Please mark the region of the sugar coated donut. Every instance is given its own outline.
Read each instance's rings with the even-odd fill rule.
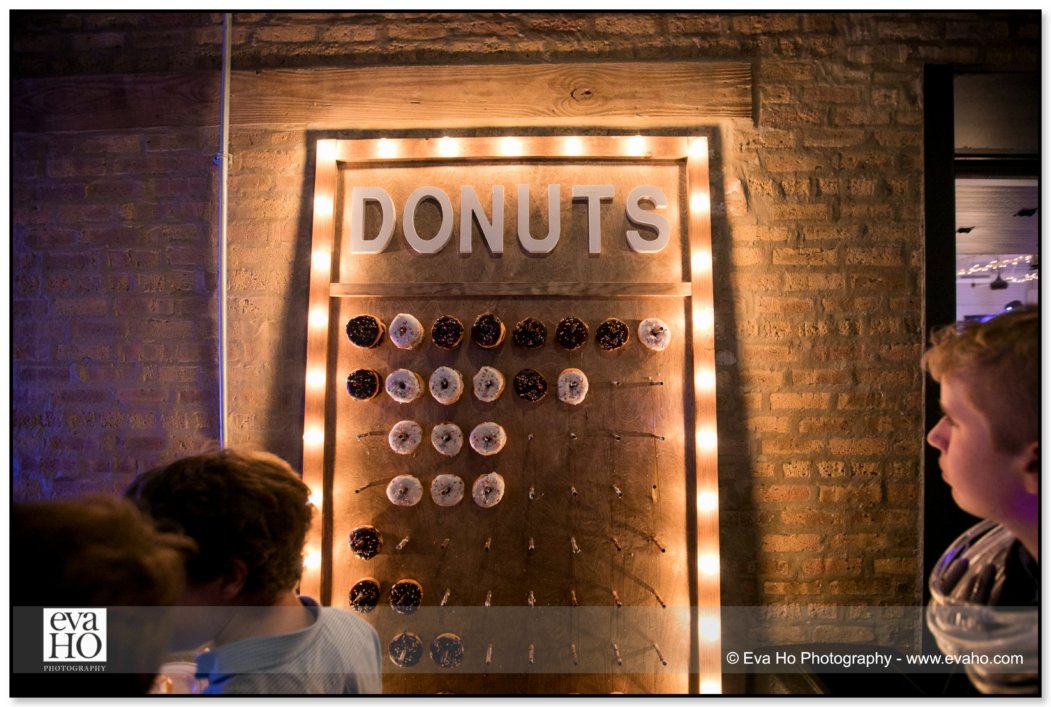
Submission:
[[[527,349],[533,349],[540,348],[546,342],[547,331],[546,327],[540,320],[533,318],[526,318],[516,324],[512,334],[512,340],[513,344],[519,347]]]
[[[559,400],[571,405],[579,405],[585,398],[589,389],[589,381],[584,372],[576,368],[569,368],[562,371],[558,379],[557,388]]]
[[[407,369],[398,369],[388,376],[385,383],[385,390],[392,399],[399,403],[409,403],[419,398],[423,389],[423,382],[417,373]]]
[[[502,500],[505,489],[505,483],[503,477],[499,474],[494,472],[479,476],[475,481],[472,488],[472,498],[477,505],[483,508],[490,508],[496,505]]]
[[[474,451],[484,456],[488,456],[496,454],[502,450],[507,440],[506,432],[502,426],[494,422],[483,422],[475,427],[470,434],[469,441],[471,446]]]
[[[489,366],[484,366],[473,376],[473,387],[475,396],[482,402],[494,402],[499,398],[505,387],[505,379],[502,373],[496,368]]]
[[[424,653],[424,646],[418,635],[410,632],[402,632],[395,636],[388,645],[388,654],[392,662],[397,666],[403,668],[411,668],[418,664]]]
[[[382,536],[378,530],[372,526],[360,526],[352,531],[349,536],[349,544],[353,553],[360,558],[366,560],[373,558],[378,554],[382,546]]]
[[[436,477],[431,484],[431,497],[435,504],[442,507],[449,507],[454,506],[462,500],[464,493],[464,482],[460,477],[452,474],[443,474]]]
[[[662,320],[657,318],[648,318],[640,322],[638,329],[638,337],[641,343],[650,350],[657,351],[662,351],[666,349],[670,343],[671,339],[671,331],[667,324]]]
[[[346,326],[346,334],[353,345],[363,348],[372,348],[377,346],[381,343],[385,330],[383,322],[371,315],[359,315],[349,320]]]
[[[575,317],[566,317],[561,320],[556,328],[556,342],[563,348],[567,350],[572,351],[579,349],[584,346],[587,342],[589,334],[589,329],[586,323],[580,319]]]
[[[462,340],[464,332],[463,324],[456,317],[450,316],[439,316],[432,325],[431,334],[433,343],[439,348],[449,350],[457,348],[460,344]]]
[[[423,429],[417,422],[410,420],[402,420],[395,424],[390,431],[388,435],[388,441],[389,445],[394,452],[404,455],[411,454],[418,446],[421,443],[423,435]]]
[[[410,614],[415,612],[422,603],[423,589],[418,581],[411,579],[401,579],[393,584],[390,591],[390,605],[395,612],[402,614]]]
[[[475,344],[484,349],[493,349],[499,347],[505,338],[506,328],[503,322],[494,313],[485,313],[477,317],[471,328],[471,337]]]
[[[457,455],[461,450],[463,443],[463,434],[459,426],[451,422],[445,422],[437,425],[432,429],[431,438],[432,444],[437,451],[446,456],[452,457]]]
[[[458,401],[463,391],[463,378],[459,371],[447,366],[442,366],[435,370],[430,377],[429,388],[432,397],[438,402],[444,405],[450,405]]]
[[[352,586],[348,594],[348,600],[351,607],[356,611],[364,613],[369,613],[378,605],[381,594],[379,582],[371,577],[367,577],[360,580]]]
[[[604,351],[612,351],[620,348],[627,343],[629,335],[627,325],[621,320],[614,318],[609,318],[599,325],[596,334],[596,341],[599,347]]]
[[[416,317],[407,313],[398,313],[391,322],[389,329],[391,341],[397,348],[411,350],[419,346],[423,339],[424,328]]]
[[[356,400],[367,400],[376,396],[380,388],[381,378],[377,371],[370,369],[358,369],[349,374],[347,380],[347,390],[349,395]]]
[[[433,640],[430,647],[431,658],[438,667],[446,669],[455,668],[463,662],[464,656],[464,648],[462,639],[454,633],[442,633]]]
[[[409,507],[416,505],[422,499],[423,493],[422,485],[416,477],[411,475],[400,475],[393,478],[389,483],[386,490],[387,497],[394,506]]]
[[[538,372],[532,369],[524,369],[516,374],[513,380],[513,385],[516,395],[525,400],[532,402],[536,402],[542,399],[546,395],[548,387],[546,379]]]

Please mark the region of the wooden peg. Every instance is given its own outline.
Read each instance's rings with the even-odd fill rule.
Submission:
[[[396,550],[400,551],[404,549],[410,541],[410,537],[406,536],[396,545]]]
[[[656,643],[653,643],[652,646],[656,652],[663,666],[667,666],[668,664],[659,647]]]
[[[615,604],[616,608],[621,608],[623,605],[618,593],[615,589],[611,591]]]
[[[613,643],[613,648],[614,656],[618,665],[618,666],[623,665],[623,662],[618,643]]]

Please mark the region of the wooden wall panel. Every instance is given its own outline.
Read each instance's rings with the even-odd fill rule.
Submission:
[[[691,281],[699,263],[710,262],[706,209],[686,209],[687,202],[707,204],[707,171],[699,170],[684,138],[650,138],[650,151],[634,156],[616,152],[627,138],[605,138],[594,143],[592,156],[528,161],[475,159],[469,166],[433,157],[433,140],[399,140],[402,161],[364,159],[381,141],[325,141],[319,144],[311,297],[304,479],[324,492],[323,529],[310,543],[321,550],[321,568],[304,576],[304,587],[332,605],[346,607],[349,589],[364,576],[379,580],[384,594],[379,607],[368,615],[385,645],[400,631],[416,632],[426,643],[445,630],[464,638],[466,661],[452,670],[440,670],[427,657],[411,670],[385,664],[385,691],[393,693],[684,693],[697,691],[697,548],[718,549],[717,523],[699,543],[694,503],[699,465],[709,464],[694,444],[700,425],[714,427],[714,392],[700,393],[695,386],[698,349],[707,350],[695,301],[710,305],[710,269]],[[455,195],[458,183],[486,185],[481,201],[488,206],[488,188],[492,183],[543,185],[550,182],[615,184],[616,199],[603,209],[603,252],[588,256],[585,219],[566,197],[562,210],[564,239],[549,256],[525,255],[516,242],[514,198],[505,217],[505,254],[498,258],[483,247],[468,255],[456,253],[455,240],[437,255],[421,256],[402,243],[402,213],[390,248],[377,254],[350,253],[346,197],[354,186],[384,186],[399,206],[415,187],[434,184]],[[550,340],[541,350],[525,351],[507,341],[495,351],[482,350],[467,339],[456,351],[442,351],[428,341],[417,351],[399,350],[387,339],[371,350],[351,346],[343,331],[349,319],[368,313],[388,324],[400,312],[412,313],[428,328],[439,315],[456,315],[468,330],[477,315],[493,311],[511,328],[522,319],[535,316],[547,325]],[[346,375],[357,368],[373,368],[385,377],[398,368],[414,370],[425,380],[443,364],[460,370],[469,389],[455,405],[442,406],[427,395],[410,404],[397,404],[384,393],[369,401],[354,401],[345,391]],[[657,254],[633,253],[625,244],[624,194],[639,184],[658,184],[669,199],[670,245]],[[506,428],[509,441],[500,454],[483,458],[468,447],[452,460],[441,456],[428,443],[434,424],[453,420],[467,436],[476,424],[492,420]],[[413,508],[394,507],[384,493],[392,477],[412,473],[426,487],[440,473],[455,473],[465,481],[469,494],[456,508],[438,508],[427,495]],[[495,366],[507,376],[509,388],[496,403],[481,403],[470,394],[470,379],[483,364]],[[495,509],[480,509],[470,500],[469,487],[477,476],[492,470],[504,475],[507,495]],[[423,608],[411,616],[396,614],[387,603],[391,584],[406,577],[424,585]],[[390,428],[401,419],[415,420],[424,427],[425,441],[412,456],[395,455],[386,441]],[[592,387],[580,407],[559,402],[554,388],[558,376],[567,366],[583,369]],[[582,351],[567,352],[553,343],[556,324],[568,315],[588,322],[592,337]],[[540,371],[549,382],[549,395],[538,403],[522,402],[509,387],[514,374],[526,367]],[[635,334],[640,320],[661,317],[674,331],[671,347],[659,354],[643,347]],[[627,322],[632,335],[623,350],[603,353],[594,342],[595,329],[608,316]],[[353,555],[346,539],[357,526],[374,525],[385,537],[382,552],[368,561]],[[462,141],[474,158],[496,154],[492,139]],[[525,151],[535,159],[558,139],[529,138]],[[546,204],[532,209],[534,236],[546,225]],[[437,212],[416,220],[421,234],[437,231]],[[705,611],[718,610],[718,580],[705,594]],[[308,384],[319,372],[325,377],[321,389]],[[697,420],[698,396],[704,400],[705,419]]]

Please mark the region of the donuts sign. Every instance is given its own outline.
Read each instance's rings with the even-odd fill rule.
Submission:
[[[452,241],[456,218],[452,201],[448,193],[438,187],[424,186],[414,190],[402,205],[400,229],[408,247],[417,253],[431,255],[443,251]],[[372,186],[354,186],[349,197],[349,247],[352,254],[378,254],[386,250],[392,241],[397,223],[395,204],[390,194],[383,188]],[[473,222],[477,222],[487,249],[494,255],[503,254],[505,245],[505,189],[503,185],[494,185],[491,190],[491,205],[487,213],[475,188],[465,185],[460,187],[457,243],[459,254],[471,254],[473,247]],[[647,236],[637,229],[627,229],[624,236],[630,249],[637,253],[658,253],[668,245],[670,234],[669,221],[657,211],[666,209],[668,201],[662,189],[651,185],[642,185],[630,189],[623,204],[626,219],[634,226],[647,228]],[[561,237],[561,214],[562,184],[547,184],[548,226],[546,235],[536,236],[530,231],[530,185],[518,184],[517,189],[517,240],[525,252],[534,255],[547,255],[555,249]],[[601,213],[605,202],[613,202],[617,195],[614,185],[608,184],[571,185],[571,201],[587,209],[588,253],[601,254],[603,239]],[[440,224],[434,235],[422,235],[416,228],[416,210],[427,201],[433,202],[440,216]],[[374,234],[367,234],[365,213],[369,201],[379,206],[381,216],[379,230]]]

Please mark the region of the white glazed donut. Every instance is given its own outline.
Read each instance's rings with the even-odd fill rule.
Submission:
[[[459,477],[452,474],[443,474],[436,477],[431,484],[431,495],[432,499],[437,506],[448,507],[454,506],[462,500],[464,493],[464,481]]]
[[[419,320],[409,313],[399,313],[391,322],[388,330],[393,344],[398,348],[411,350],[417,348],[423,339],[424,330]]]
[[[665,322],[657,318],[648,318],[640,322],[638,329],[638,336],[641,343],[650,350],[657,351],[664,351],[670,343],[671,339],[671,330]]]
[[[475,395],[481,402],[494,402],[499,398],[505,387],[505,379],[502,373],[496,368],[489,366],[484,366],[473,376],[473,386]]]
[[[447,366],[442,366],[435,370],[430,377],[429,385],[430,393],[435,400],[444,405],[451,405],[459,399],[463,391],[463,378],[459,371]]]
[[[463,434],[460,428],[455,424],[451,422],[437,424],[432,430],[431,437],[432,444],[437,451],[443,455],[451,457],[455,456],[460,452],[463,442]]]
[[[505,489],[505,483],[503,477],[499,474],[494,472],[479,476],[475,481],[472,488],[472,496],[475,503],[482,508],[490,508],[501,502]]]
[[[408,507],[416,505],[422,499],[423,493],[422,485],[418,479],[411,475],[400,475],[393,478],[389,483],[386,490],[386,494],[391,503],[397,506]]]
[[[388,435],[388,442],[392,450],[397,453],[405,455],[410,454],[414,451],[422,441],[423,433],[423,429],[417,422],[410,420],[402,420],[395,424],[390,431]]]
[[[575,368],[569,368],[562,371],[557,382],[558,399],[570,405],[577,405],[584,401],[589,389],[589,380],[582,370]]]
[[[423,383],[418,374],[408,369],[398,369],[391,373],[385,381],[385,390],[392,399],[400,403],[409,403],[419,398],[422,393]]]
[[[475,427],[470,434],[469,441],[473,450],[484,456],[488,456],[496,454],[502,450],[507,441],[507,436],[503,427],[494,422],[483,422]]]

